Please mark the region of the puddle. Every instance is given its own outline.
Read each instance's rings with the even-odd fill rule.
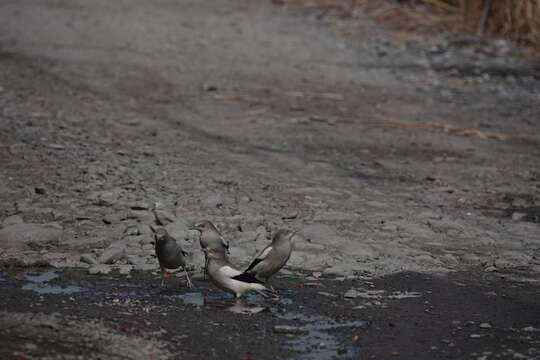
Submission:
[[[357,328],[365,326],[366,322],[359,320],[339,321],[329,317],[318,315],[309,315],[298,313],[275,314],[278,318],[286,320],[293,320],[298,322],[291,330],[290,334],[284,335],[290,338],[286,343],[291,349],[296,351],[301,355],[294,357],[298,359],[331,359],[335,357],[344,358],[354,358],[358,355],[351,349],[351,345],[340,340],[339,334],[332,333],[333,330],[350,327]]]
[[[245,298],[238,299],[228,298],[215,298],[205,297],[203,293],[197,292],[192,292],[175,296],[181,299],[184,303],[213,310],[219,310],[228,311],[239,314],[252,315],[268,310],[279,319],[287,320],[286,324],[275,326],[274,331],[277,336],[284,336],[286,339],[285,343],[287,347],[299,353],[295,358],[300,359],[325,359],[355,357],[357,352],[352,350],[351,345],[341,340],[341,335],[334,330],[346,328],[357,328],[365,326],[365,321],[357,320],[341,321],[330,317],[319,315],[311,315],[295,312],[287,312],[286,306],[293,304],[293,300],[286,297],[281,297],[277,299],[263,299],[256,295],[250,294]],[[291,320],[295,322],[294,326],[289,326]]]
[[[57,271],[51,270],[36,274],[27,274],[25,275],[25,279],[34,283],[43,283],[59,277]]]
[[[37,274],[28,274],[25,276],[25,280],[30,281],[21,287],[24,290],[29,290],[34,291],[41,294],[70,294],[81,291],[83,289],[81,287],[72,285],[66,286],[54,286],[47,284],[47,282],[54,279],[59,277],[58,272],[54,270],[50,270]]]
[[[187,293],[180,295],[175,296],[179,298],[185,303],[183,304],[187,304],[194,305],[200,307],[204,305],[205,304],[205,300],[203,294],[199,292],[190,292],[192,293]]]
[[[201,292],[191,292],[175,296],[181,299],[184,303],[200,307],[205,306],[209,309],[214,309],[228,311],[239,314],[256,314],[268,308],[260,304],[260,300],[255,302],[253,297],[248,297],[248,300],[241,298],[242,299],[224,298],[215,298],[205,297]]]

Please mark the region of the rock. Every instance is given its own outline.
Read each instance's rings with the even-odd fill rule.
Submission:
[[[118,200],[120,196],[122,190],[118,189],[107,191],[96,191],[91,193],[87,198],[93,204],[97,206],[111,206],[115,204]]]
[[[357,291],[358,290],[353,289],[349,289],[344,295],[345,298],[356,298],[360,296],[362,294]]]
[[[139,201],[137,202],[132,203],[128,206],[133,210],[153,210],[154,206],[153,204],[149,202]]]
[[[150,237],[153,238],[153,232],[150,226],[146,224],[142,223],[137,225],[139,235],[142,235],[146,237]]]
[[[257,238],[263,240],[267,238],[267,234],[268,234],[265,226],[261,225],[257,227],[255,231]]]
[[[296,219],[298,215],[298,211],[294,210],[291,211],[287,212],[282,216],[283,221],[284,220],[291,220]]]
[[[132,271],[133,267],[132,265],[118,265],[118,269],[120,274],[125,275],[130,275],[128,274]]]
[[[149,243],[142,245],[141,248],[145,253],[154,253],[154,248],[156,247],[152,244]]]
[[[277,334],[290,334],[299,335],[306,334],[309,332],[305,329],[300,327],[285,325],[277,325],[273,327],[273,332]]]
[[[0,248],[5,249],[22,249],[29,248],[33,249],[37,248],[41,248],[48,244],[54,243],[58,243],[63,233],[63,231],[55,224],[16,223],[5,227],[0,230]]]
[[[36,186],[35,188],[34,186],[34,192],[39,195],[44,195],[46,194],[46,190],[45,188],[40,186]]]
[[[98,262],[94,257],[92,254],[82,254],[80,257],[80,261],[87,264],[93,265],[98,264]]]
[[[124,234],[127,236],[136,236],[140,235],[139,231],[139,227],[136,225],[128,225],[124,231]]]
[[[527,216],[527,214],[522,212],[513,212],[511,216],[511,219],[514,221],[519,221],[523,219],[523,218]]]
[[[129,255],[128,257],[127,255],[127,260],[128,264],[135,265],[141,265],[146,264],[146,259],[140,256],[134,255]]]
[[[177,240],[181,240],[189,238],[189,236],[188,232],[191,224],[190,224],[186,221],[182,219],[177,219],[175,222],[168,224],[165,228],[169,234],[171,236]]]
[[[158,269],[159,267],[157,260],[156,261],[155,263],[147,264],[140,264],[134,265],[134,269],[140,271],[150,271]]]
[[[322,244],[329,243],[333,243],[335,239],[340,237],[337,234],[335,229],[331,226],[325,224],[319,223],[304,225],[299,231],[302,235],[306,241],[311,242]]]
[[[115,224],[127,219],[128,217],[128,213],[126,212],[114,212],[116,213],[109,214],[103,217],[102,221],[106,224]]]
[[[2,227],[8,227],[6,226],[17,224],[24,223],[22,216],[18,215],[13,215],[4,219],[4,220],[2,223]]]
[[[135,219],[142,223],[150,224],[154,224],[155,218],[154,214],[152,211],[142,210],[133,210],[129,211],[129,218],[131,219]]]
[[[98,259],[99,264],[112,264],[117,261],[124,257],[124,250],[121,248],[113,246],[106,249],[105,250]]]
[[[103,274],[108,274],[110,273],[112,269],[111,266],[102,264],[97,264],[99,265],[95,265],[90,268],[89,267],[88,273],[92,275]]]
[[[325,275],[344,276],[351,275],[352,271],[346,263],[341,262],[333,265],[328,268],[324,269],[323,272],[324,276]]]
[[[493,326],[489,323],[481,323],[479,326],[480,328],[485,329],[491,329],[492,327]]]
[[[487,272],[496,272],[499,270],[494,266],[489,266],[485,268],[484,271]]]
[[[176,218],[172,213],[165,210],[155,210],[154,213],[156,225],[165,226],[176,221]]]
[[[216,193],[212,192],[212,193],[203,194],[201,197],[201,205],[206,208],[218,208],[223,207],[226,202],[228,202],[225,198],[221,193]]]

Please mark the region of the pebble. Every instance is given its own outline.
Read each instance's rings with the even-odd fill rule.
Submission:
[[[122,248],[114,247],[110,247],[106,249],[105,250],[98,259],[98,262],[102,264],[111,264],[119,260],[123,257],[124,257],[124,251]]]
[[[483,329],[488,329],[492,328],[492,325],[489,323],[482,323],[478,326]]]
[[[2,227],[5,227],[16,224],[24,223],[22,216],[18,215],[13,215],[4,219],[3,224],[2,222]]]
[[[133,270],[133,266],[131,265],[118,265],[118,269],[120,274],[125,275],[129,275],[132,270]]]
[[[99,265],[95,265],[90,268],[89,267],[88,273],[92,275],[103,274],[108,274],[110,273],[112,269],[110,266],[102,264],[97,264]]]
[[[157,261],[155,263],[147,264],[148,263],[140,264],[135,264],[134,266],[134,270],[141,271],[150,271],[155,270],[159,268]]]
[[[34,192],[39,195],[45,195],[46,193],[46,189],[43,187],[36,186],[34,189]]]
[[[128,216],[127,212],[114,212],[116,213],[109,214],[104,216],[102,220],[106,224],[114,224],[119,223],[124,220],[128,218]]]
[[[127,262],[132,265],[141,265],[146,264],[146,259],[140,256],[134,255],[128,255],[127,258]]]
[[[358,291],[354,289],[349,289],[344,295],[345,298],[356,298],[360,296],[361,295]]]
[[[125,235],[129,236],[133,236],[140,235],[140,234],[138,226],[134,225],[129,225],[131,226],[127,226],[124,232]]]
[[[156,225],[165,226],[176,221],[176,217],[171,213],[165,210],[155,210],[154,213]]]
[[[300,327],[291,326],[287,325],[277,325],[273,327],[273,332],[279,334],[289,334],[300,335],[308,333],[309,332],[305,329]]]
[[[522,212],[513,212],[511,216],[511,219],[514,221],[519,221],[523,219],[523,218],[527,216],[527,214]]]
[[[44,246],[49,243],[58,242],[63,233],[63,231],[57,225],[49,224],[17,223],[16,224],[10,225],[0,230],[0,247],[4,249],[10,248],[11,249],[19,249],[27,247],[29,245],[34,246]]]
[[[146,224],[142,223],[137,225],[139,235],[143,235],[154,238],[153,237],[153,232],[150,226]]]
[[[80,257],[80,261],[87,264],[93,265],[98,264],[98,262],[94,257],[92,254],[82,254]]]

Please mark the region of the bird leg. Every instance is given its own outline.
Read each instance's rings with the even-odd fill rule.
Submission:
[[[186,276],[187,282],[188,287],[191,288],[193,287],[193,285],[189,277],[189,275],[187,270],[184,266],[184,271]]]
[[[273,286],[270,282],[269,278],[266,282],[266,285],[269,289],[270,287],[271,292],[276,296],[278,295],[278,292]]]
[[[164,285],[165,278],[167,274],[166,270],[163,268],[161,268],[161,283],[160,287],[163,287]]]
[[[208,260],[208,256],[207,249],[202,249],[203,252],[205,257],[205,263],[203,271],[203,279],[207,280],[207,272]]]

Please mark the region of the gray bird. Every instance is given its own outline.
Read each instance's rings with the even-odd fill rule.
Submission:
[[[193,286],[188,274],[186,267],[186,256],[188,255],[176,241],[173,237],[171,237],[165,229],[160,228],[155,231],[155,250],[161,269],[162,277],[166,275],[166,269],[174,269],[182,267],[186,275],[188,287],[192,287]],[[164,278],[162,278],[161,287],[164,283]]]
[[[207,258],[206,271],[212,283],[221,289],[232,294],[237,298],[240,298],[246,291],[254,291],[264,296],[267,295],[263,292],[267,290],[263,282],[262,282],[250,274],[233,268],[229,262],[224,247],[218,243],[216,244],[212,243],[207,248]]]
[[[208,259],[207,250],[208,246],[212,244],[219,244],[226,250],[227,254],[230,254],[229,249],[229,244],[217,229],[213,223],[208,220],[204,220],[197,223],[190,229],[200,231],[200,240],[199,238],[201,248],[204,253],[205,257],[205,263],[204,268],[206,272],[208,263]]]
[[[211,244],[221,244],[226,250],[229,254],[229,244],[217,229],[213,223],[208,220],[204,220],[197,223],[190,230],[198,230],[200,233],[200,245],[203,250],[207,248]]]
[[[258,279],[263,280],[268,287],[275,293],[276,291],[270,283],[270,278],[275,274],[286,264],[290,257],[293,247],[293,238],[297,231],[283,230],[279,230],[274,236],[272,242],[260,252],[247,268],[245,272],[252,275]]]

